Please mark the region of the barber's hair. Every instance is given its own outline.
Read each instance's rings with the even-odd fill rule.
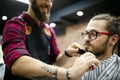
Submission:
[[[109,30],[107,31],[113,34],[117,34],[119,37],[120,38],[120,16],[115,16],[108,14],[100,14],[95,16],[89,21],[96,20],[105,20],[109,23],[108,24],[106,28],[106,30]],[[114,47],[114,51],[118,54],[119,57],[120,55],[120,39],[119,39],[117,43]]]

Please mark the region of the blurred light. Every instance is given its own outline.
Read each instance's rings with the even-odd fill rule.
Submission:
[[[29,4],[29,0],[16,0],[23,3]]]
[[[50,23],[50,27],[56,27],[56,24],[54,23]]]
[[[2,20],[5,20],[3,21],[7,20],[7,16],[2,16]]]
[[[83,16],[83,12],[82,11],[78,11],[77,14],[77,16]]]

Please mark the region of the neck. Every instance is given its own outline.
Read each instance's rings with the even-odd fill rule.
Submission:
[[[95,58],[99,59],[98,60],[102,61],[107,59],[111,57],[113,55],[111,54],[104,54]]]
[[[40,24],[40,20],[38,19],[33,11],[32,9],[31,11],[30,7],[27,12],[28,15],[32,18],[34,18],[32,19],[36,21],[35,22],[39,25]]]

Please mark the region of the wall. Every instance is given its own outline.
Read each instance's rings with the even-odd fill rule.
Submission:
[[[3,58],[2,46],[1,45],[2,35],[0,35],[0,64],[3,64],[4,63]]]
[[[81,46],[81,47],[83,47],[82,44],[83,46],[84,42],[80,34],[81,31],[85,31],[84,30],[87,24],[87,22],[82,22],[84,23],[79,23],[75,25],[68,26],[66,29],[66,34],[61,36],[57,36],[57,40],[59,47],[62,52],[64,52],[65,48],[67,48],[70,44],[74,42],[78,42]]]

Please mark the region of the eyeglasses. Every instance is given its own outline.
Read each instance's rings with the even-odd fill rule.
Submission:
[[[100,32],[93,30],[89,31],[91,32],[81,32],[81,35],[83,39],[85,39],[87,35],[90,40],[95,40],[98,36],[98,34],[103,34],[104,35],[111,36],[112,34],[108,32]]]

